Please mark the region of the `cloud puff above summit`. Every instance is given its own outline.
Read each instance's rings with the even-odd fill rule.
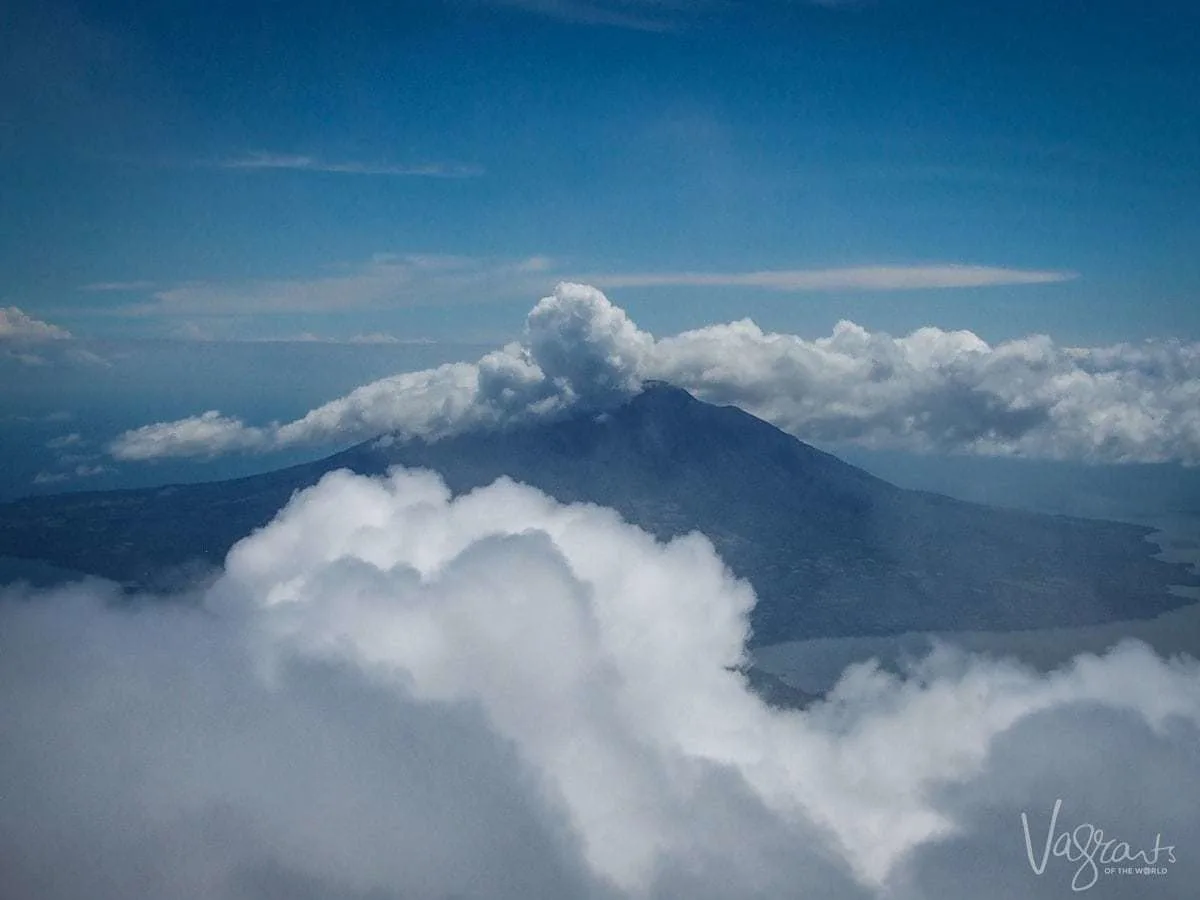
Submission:
[[[523,338],[478,360],[392,376],[361,387],[290,422],[252,425],[216,412],[145,426],[122,434],[109,449],[115,458],[208,457],[232,451],[259,451],[368,438],[384,432],[435,439],[467,430],[615,405],[649,379],[667,380],[709,401],[739,406],[804,440],[917,450],[1105,462],[1200,462],[1200,344],[1160,340],[1093,348],[1063,347],[1041,334],[992,346],[971,332],[923,328],[903,337],[870,332],[850,322],[840,322],[830,336],[814,340],[764,331],[749,319],[658,338],[642,330],[596,288],[563,283],[529,312]]]

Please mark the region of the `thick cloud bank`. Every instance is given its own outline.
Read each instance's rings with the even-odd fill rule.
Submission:
[[[255,427],[213,411],[178,421],[153,424],[124,433],[109,450],[123,460],[216,455],[232,451],[263,451],[302,444],[363,439],[385,432],[436,438],[460,431],[559,413],[580,403],[601,407],[633,392],[644,379],[663,379],[712,401],[740,406],[803,439],[821,442],[849,441],[897,448],[1111,462],[1200,462],[1200,345],[1165,341],[1097,348],[1066,348],[1041,335],[991,346],[972,333],[923,328],[901,339],[871,332],[842,321],[830,337],[810,341],[791,335],[765,333],[750,320],[712,326],[660,340],[641,330],[599,291],[582,285],[562,284],[528,314],[525,338],[479,360],[394,376],[361,387],[289,423]]]
[[[6,895],[54,900],[340,898],[780,898],[1063,897],[1092,877],[1089,864],[1056,835],[1089,824],[1129,846],[1109,845],[1109,859],[1136,854],[1140,874],[1109,872],[1099,853],[1095,897],[1191,898],[1199,871],[1200,826],[1188,788],[1200,779],[1200,668],[1194,660],[1165,661],[1133,642],[1044,676],[1011,663],[939,652],[901,679],[865,665],[850,669],[827,701],[801,713],[766,708],[731,668],[742,661],[752,591],[729,575],[705,538],[695,534],[662,545],[603,508],[561,505],[529,488],[502,481],[457,500],[429,473],[397,471],[384,480],[334,473],[295,498],[273,523],[235,546],[219,579],[193,602],[127,604],[98,581],[31,597],[13,589],[0,599],[0,866]],[[1052,851],[1037,875],[1056,799],[1063,801],[1050,841]]]

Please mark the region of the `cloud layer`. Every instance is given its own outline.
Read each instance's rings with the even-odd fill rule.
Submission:
[[[563,283],[528,314],[524,339],[478,360],[393,376],[361,387],[291,422],[253,426],[215,411],[177,421],[152,424],[124,433],[109,448],[115,458],[207,457],[233,451],[263,451],[311,443],[346,442],[388,432],[434,439],[465,430],[558,414],[580,405],[601,408],[633,393],[644,379],[664,379],[713,402],[737,405],[805,440],[931,451],[1111,462],[1200,462],[1200,345],[1164,340],[1097,348],[1060,347],[1046,335],[990,345],[970,332],[924,328],[900,338],[870,332],[850,322],[839,323],[831,336],[810,341],[793,335],[764,332],[749,319],[658,339],[642,330],[595,288]]]
[[[0,793],[0,843],[6,886],[15,896],[243,900],[282,897],[860,898],[1064,896],[1078,865],[1053,856],[1040,876],[1028,864],[1019,813],[1028,812],[1039,849],[1055,799],[1065,799],[1059,831],[1088,820],[1139,850],[1159,837],[1177,853],[1162,875],[1101,877],[1103,897],[1192,897],[1200,829],[1184,786],[1200,777],[1200,668],[1194,660],[1163,661],[1134,643],[1043,676],[1010,662],[969,658],[945,648],[901,678],[865,664],[848,670],[828,701],[802,713],[769,709],[737,675],[754,594],[728,574],[706,539],[694,534],[664,545],[596,506],[565,506],[505,480],[456,500],[431,473],[397,471],[383,480],[333,473],[292,501],[273,523],[233,548],[221,577],[189,602],[113,604],[112,588],[93,581],[34,597],[14,589],[0,599]]]

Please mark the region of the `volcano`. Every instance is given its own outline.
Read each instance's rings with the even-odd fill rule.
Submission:
[[[818,637],[881,635],[937,630],[1012,630],[1081,625],[1154,616],[1188,602],[1170,592],[1170,585],[1200,585],[1186,568],[1156,560],[1146,527],[988,507],[892,485],[807,444],[735,407],[711,405],[665,383],[651,383],[618,407],[429,441],[384,435],[315,462],[234,480],[144,489],[42,496],[0,505],[0,554],[31,559],[113,579],[131,587],[160,587],[220,565],[232,544],[269,521],[293,494],[338,468],[375,476],[396,465],[436,470],[456,495],[506,476],[540,489],[560,501],[602,504],[663,540],[697,530],[709,538],[734,574],[751,582],[760,600],[752,615],[754,645]]]

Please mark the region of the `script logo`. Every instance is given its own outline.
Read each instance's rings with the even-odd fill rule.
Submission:
[[[1174,846],[1163,845],[1161,833],[1156,834],[1153,847],[1147,850],[1133,850],[1127,841],[1107,837],[1103,830],[1088,822],[1080,823],[1070,830],[1057,831],[1057,822],[1063,802],[1061,798],[1055,801],[1039,859],[1036,859],[1028,815],[1022,811],[1021,818],[1028,860],[1034,874],[1040,876],[1045,872],[1051,855],[1078,865],[1071,882],[1071,889],[1076,892],[1086,891],[1096,884],[1102,872],[1106,875],[1131,875],[1150,876],[1166,874],[1168,868],[1162,862],[1175,863]]]

